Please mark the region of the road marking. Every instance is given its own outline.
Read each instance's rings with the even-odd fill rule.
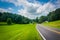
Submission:
[[[40,24],[37,25],[36,26],[37,31],[40,33],[40,34],[43,39],[43,40],[47,40],[46,39],[39,30],[37,27],[39,26],[38,25],[41,27],[42,27],[50,31],[55,33],[60,34],[60,32],[52,29],[50,28],[45,27],[42,25],[39,25]]]
[[[60,34],[60,32],[58,32],[58,31],[46,28],[47,29],[50,31],[54,32],[58,34]]]
[[[57,31],[46,27],[41,26],[44,28],[50,31],[54,32],[58,34],[60,34],[60,32]]]
[[[39,30],[38,29],[36,24],[36,28],[39,33],[43,39],[43,40],[47,40],[45,38]]]

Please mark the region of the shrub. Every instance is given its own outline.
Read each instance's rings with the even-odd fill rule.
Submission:
[[[7,20],[7,24],[10,25],[12,24],[12,22],[11,18],[8,18]]]

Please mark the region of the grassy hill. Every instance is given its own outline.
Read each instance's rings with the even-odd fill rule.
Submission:
[[[54,28],[56,28],[60,29],[60,20],[56,21],[46,23],[48,22],[41,23],[44,25],[47,26]]]
[[[2,26],[0,22],[0,40],[42,40],[40,36],[35,27],[36,27],[36,24],[20,24],[8,25],[5,23],[6,24],[2,23]]]

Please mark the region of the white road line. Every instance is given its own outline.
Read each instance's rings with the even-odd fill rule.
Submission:
[[[38,27],[36,24],[36,28],[39,33],[43,39],[44,40],[46,40],[44,36],[42,34],[38,29],[37,27]]]

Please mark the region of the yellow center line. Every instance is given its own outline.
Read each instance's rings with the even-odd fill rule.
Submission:
[[[60,34],[60,32],[58,32],[58,31],[46,28],[47,29],[58,34]]]
[[[50,31],[55,32],[55,33],[60,34],[60,32],[57,31],[46,27],[42,27]]]

